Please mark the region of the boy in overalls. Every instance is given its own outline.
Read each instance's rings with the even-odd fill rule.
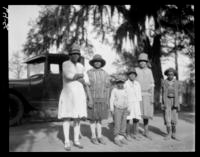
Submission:
[[[175,69],[172,68],[168,68],[164,73],[166,76],[167,74],[167,79],[166,79],[162,82],[161,93],[161,108],[164,112],[164,123],[166,126],[167,132],[167,136],[163,139],[168,140],[171,138],[177,140],[179,140],[176,135],[176,128],[178,117],[178,112],[180,109],[179,97],[179,93],[178,88],[179,90],[179,84],[177,80],[175,79],[176,73]]]

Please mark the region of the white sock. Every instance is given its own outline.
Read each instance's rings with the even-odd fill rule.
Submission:
[[[64,121],[63,123],[63,127],[64,137],[65,143],[70,143],[69,138],[69,131],[70,127],[69,129],[70,125],[70,122],[68,121]]]
[[[92,136],[92,138],[96,138],[96,130],[95,132],[96,127],[96,123],[91,123],[90,125]]]
[[[97,122],[97,134],[98,138],[101,138],[102,134],[102,127],[100,122]]]
[[[79,140],[80,130],[80,123],[77,123],[77,121],[74,125],[74,142],[77,144],[79,144]]]

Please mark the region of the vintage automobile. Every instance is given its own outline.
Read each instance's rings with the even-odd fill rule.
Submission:
[[[52,54],[46,53],[48,54],[39,55],[28,59],[24,62],[27,64],[27,79],[15,80],[9,80],[9,125],[19,124],[24,115],[28,114],[29,112],[34,110],[37,111],[42,111],[46,117],[57,117],[57,113],[58,101],[60,93],[62,89],[62,63],[70,58],[65,54]],[[82,56],[79,61],[84,65],[84,58]]]

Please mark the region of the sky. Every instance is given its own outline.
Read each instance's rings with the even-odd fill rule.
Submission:
[[[38,16],[41,9],[41,7],[37,5],[9,5],[8,8],[8,19],[9,23],[8,34],[9,35],[8,40],[9,54],[9,58],[12,56],[13,52],[19,51],[20,52],[22,51],[23,45],[26,41],[28,31],[32,27],[28,24],[31,20],[35,20]],[[106,64],[104,68],[109,74],[116,72],[116,68],[112,65],[112,62],[118,57],[116,54],[115,50],[106,45],[101,44],[98,40],[93,39],[92,41],[94,45],[94,53],[102,55],[102,57],[106,60]],[[184,55],[179,55],[178,61],[180,73],[179,71],[180,79],[181,80],[185,80],[187,76],[186,74],[187,70],[186,67],[190,61],[188,58],[183,56]],[[162,61],[162,67],[163,71],[170,67],[175,67],[174,60],[173,56],[166,62]],[[88,61],[85,62],[86,70],[91,68],[91,67],[88,63]]]

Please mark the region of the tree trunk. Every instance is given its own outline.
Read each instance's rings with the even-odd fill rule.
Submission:
[[[161,64],[161,59],[160,61],[161,55],[161,50],[160,52],[161,46],[160,41],[161,35],[157,35],[154,37],[154,41],[153,44],[150,49],[149,54],[149,58],[151,61],[153,77],[154,77],[155,85],[154,96],[155,108],[158,108],[158,104],[160,100],[160,95],[161,83],[161,79],[163,79]]]
[[[179,79],[179,75],[178,70],[179,72],[178,65],[178,54],[176,49],[175,51],[175,68],[177,73],[176,77],[178,81]]]

